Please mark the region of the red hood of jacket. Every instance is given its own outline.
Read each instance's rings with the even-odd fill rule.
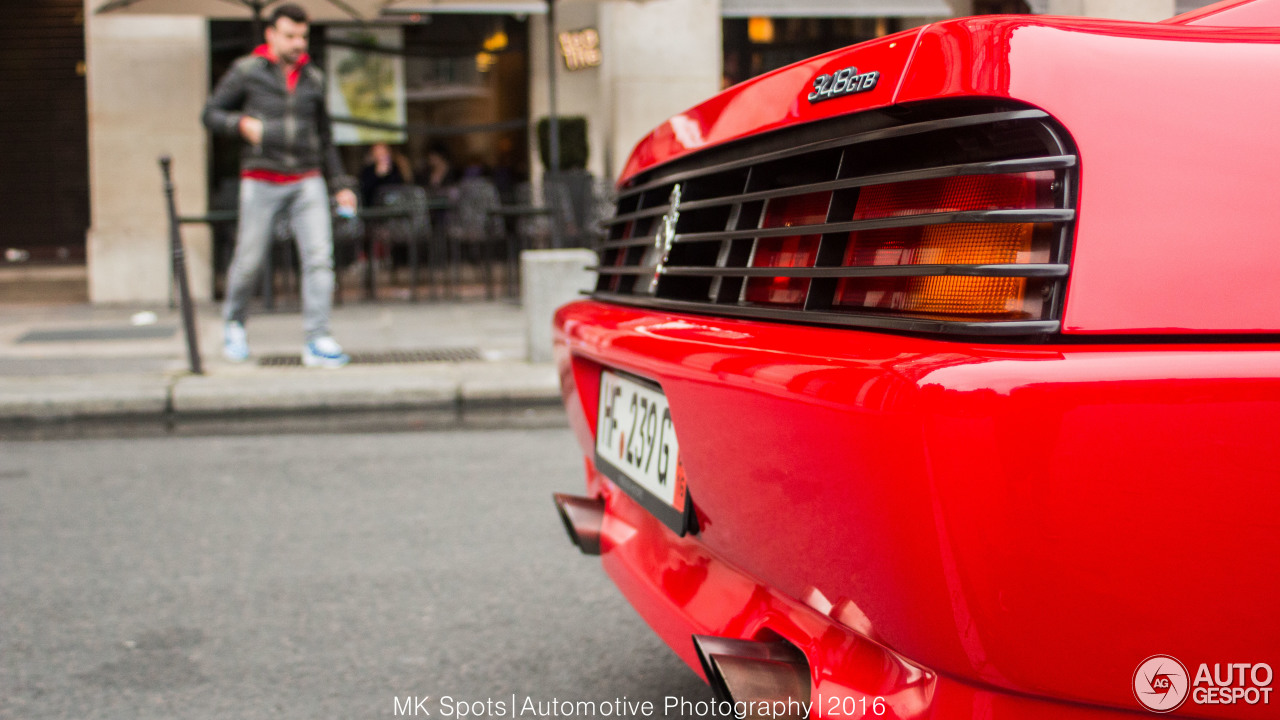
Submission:
[[[295,89],[301,73],[301,69],[310,61],[310,56],[306,53],[302,53],[299,57],[298,61],[289,73],[286,78],[288,88],[291,92]],[[278,63],[278,59],[268,44],[264,43],[252,50],[254,55],[266,58],[273,63]]]
[[[259,56],[263,57],[273,62],[278,62],[278,59],[268,44],[264,43],[258,46],[253,50],[253,54]],[[310,61],[310,56],[306,53],[302,53],[295,67],[300,68],[305,65]]]

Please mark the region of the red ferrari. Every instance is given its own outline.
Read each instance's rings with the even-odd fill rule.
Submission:
[[[617,210],[600,245],[595,291],[556,314],[557,358],[567,412],[586,459],[586,492],[555,497],[573,541],[594,555],[652,629],[713,686],[721,709],[741,717],[1071,719],[1168,715],[1235,719],[1280,717],[1273,668],[1280,668],[1280,90],[1280,0],[1229,1],[1158,24],[1031,16],[973,17],[933,24],[813,58],[739,85],[668,121],[638,144],[619,182]]]

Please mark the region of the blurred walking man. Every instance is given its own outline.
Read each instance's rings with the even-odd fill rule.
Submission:
[[[246,308],[270,246],[273,222],[279,213],[286,213],[297,241],[302,264],[302,304],[305,341],[301,359],[307,367],[340,367],[348,363],[348,356],[330,334],[329,321],[334,289],[333,250],[329,197],[323,169],[336,184],[342,176],[341,164],[331,140],[330,122],[325,105],[325,85],[322,72],[308,61],[308,19],[304,10],[291,2],[277,6],[268,18],[264,44],[238,60],[219,81],[205,107],[202,121],[212,132],[242,138],[239,226],[234,256],[230,267],[224,309],[224,357],[238,363],[250,357],[245,328]],[[350,187],[337,191],[337,204],[354,210],[356,199]]]

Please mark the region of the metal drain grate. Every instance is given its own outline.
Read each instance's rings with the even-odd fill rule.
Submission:
[[[385,351],[381,352],[350,352],[351,364],[399,364],[478,361],[483,358],[477,348],[444,348],[442,349]],[[301,366],[301,358],[299,354],[263,355],[258,362],[259,366],[272,367],[294,367]]]

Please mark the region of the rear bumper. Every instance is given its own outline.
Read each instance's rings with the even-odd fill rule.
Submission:
[[[557,316],[557,354],[569,418],[587,458],[587,495],[606,500],[600,544],[606,570],[654,629],[696,670],[691,633],[747,639],[777,633],[807,653],[817,699],[880,696],[903,717],[1097,717],[1142,710],[1132,695],[1135,668],[1158,653],[1177,657],[1193,672],[1202,663],[1267,663],[1280,668],[1280,627],[1270,612],[1280,584],[1272,568],[1280,553],[1280,473],[1273,455],[1280,432],[1280,345],[998,346],[663,313],[586,301],[565,306]],[[592,451],[600,369],[608,366],[657,382],[670,402],[700,532],[680,539],[594,469]],[[1199,706],[1187,701],[1178,715],[1261,719],[1275,708],[1260,706]]]
[[[593,476],[606,505],[601,548],[604,569],[646,622],[694,671],[703,674],[691,637],[695,634],[756,640],[781,637],[800,649],[808,660],[812,679],[812,718],[958,718],[1075,720],[1135,717],[1130,712],[1036,699],[964,683],[915,664],[856,633],[819,610],[834,612],[815,597],[808,598],[817,609],[768,587],[710,551],[692,536],[680,539],[604,476]]]

